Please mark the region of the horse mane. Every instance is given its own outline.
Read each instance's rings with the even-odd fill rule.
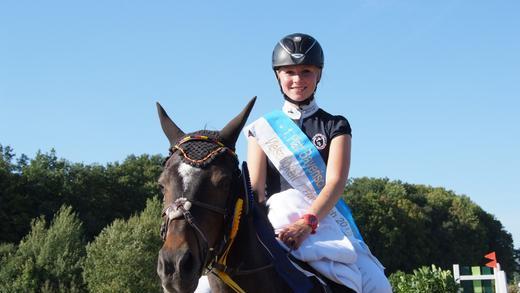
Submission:
[[[258,201],[254,200],[253,208],[257,210],[256,211],[255,216],[260,216],[263,222],[266,222],[262,224],[266,224],[274,230],[274,229],[271,223],[268,218],[268,213],[269,209],[266,203],[266,201],[260,202],[256,202]]]

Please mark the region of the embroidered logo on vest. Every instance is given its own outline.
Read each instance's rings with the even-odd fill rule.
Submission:
[[[327,143],[327,139],[326,136],[320,133],[317,133],[317,134],[313,136],[312,141],[314,145],[315,145],[317,149],[322,150],[326,147]]]

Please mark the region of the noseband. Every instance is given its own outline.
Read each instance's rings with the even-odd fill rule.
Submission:
[[[224,236],[218,247],[209,247],[209,243],[204,233],[197,224],[190,210],[193,205],[219,214],[223,216],[225,221],[232,216],[233,211],[228,209],[229,204],[224,207],[216,207],[212,205],[192,199],[188,199],[185,197],[180,197],[163,209],[162,216],[165,220],[161,226],[161,237],[165,242],[169,225],[174,220],[184,219],[197,233],[202,241],[197,236],[201,255],[201,260],[204,260],[203,267],[209,270],[216,261],[218,256],[226,245],[227,240]],[[203,135],[187,136],[180,140],[177,144],[170,148],[170,154],[165,160],[165,164],[173,154],[178,150],[183,161],[195,167],[205,167],[218,155],[224,153],[231,154],[236,163],[237,167],[235,171],[238,179],[240,172],[238,168],[238,158],[234,151],[219,141]]]

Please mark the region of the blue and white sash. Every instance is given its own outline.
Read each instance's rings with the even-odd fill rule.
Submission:
[[[301,192],[306,200],[311,204],[317,197],[325,185],[326,173],[326,165],[318,151],[306,135],[301,130],[284,112],[278,110],[269,113],[255,121],[245,129],[246,135],[249,133],[256,138],[257,142],[269,159],[281,174],[293,188]],[[364,244],[364,242],[350,210],[346,203],[341,198],[336,205],[332,209],[329,214],[336,222],[344,234],[352,241],[352,236]]]

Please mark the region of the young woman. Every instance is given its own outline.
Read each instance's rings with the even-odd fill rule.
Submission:
[[[324,63],[324,56],[320,44],[312,37],[306,34],[296,33],[282,38],[275,46],[272,57],[272,67],[285,100],[281,111],[274,111],[259,119],[246,128],[248,139],[248,164],[253,188],[260,202],[266,200],[270,210],[269,217],[278,234],[279,240],[297,257],[306,261],[326,276],[339,283],[343,284],[357,292],[375,292],[380,293],[391,292],[391,288],[383,272],[383,267],[371,253],[361,237],[348,208],[341,199],[348,177],[351,152],[351,128],[346,118],[330,114],[319,107],[316,102],[315,93],[322,74]],[[327,263],[321,263],[322,259],[329,259]],[[328,272],[320,271],[328,268]]]

